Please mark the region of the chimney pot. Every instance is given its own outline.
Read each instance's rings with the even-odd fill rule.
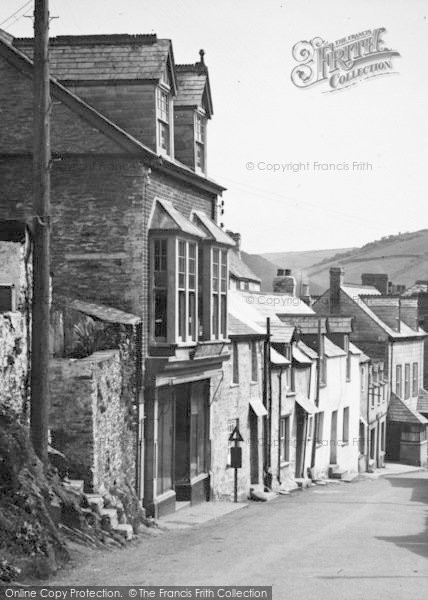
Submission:
[[[293,296],[293,298],[296,294],[296,282],[295,278],[291,274],[291,269],[277,268],[277,275],[273,281],[273,291],[276,293],[281,293]]]

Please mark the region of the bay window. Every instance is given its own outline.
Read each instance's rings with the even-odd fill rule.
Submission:
[[[195,241],[170,236],[166,237],[155,237],[151,239],[152,264],[152,325],[151,329],[153,341],[171,343],[179,342],[184,343],[195,342],[197,338],[197,302],[198,270],[198,247]]]

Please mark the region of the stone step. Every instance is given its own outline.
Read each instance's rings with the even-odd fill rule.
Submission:
[[[299,488],[304,489],[308,488],[312,486],[312,480],[308,478],[295,478],[295,481]]]
[[[176,501],[175,506],[175,510],[176,512],[186,508],[190,507],[191,505],[190,501]]]
[[[342,469],[337,465],[330,465],[329,472],[329,478],[332,479],[341,479],[346,475],[347,471],[346,469]]]
[[[65,479],[63,482],[64,485],[70,487],[74,490],[80,493],[84,493],[84,482],[83,480],[79,480]]]
[[[85,497],[91,509],[95,510],[99,512],[104,508],[104,501],[102,496],[98,494],[86,493]]]
[[[108,528],[115,529],[119,525],[118,518],[117,510],[112,508],[101,508],[100,513],[102,520],[102,526],[106,526]]]
[[[125,538],[128,541],[132,539],[133,537],[133,528],[131,524],[120,524],[115,527],[113,527],[113,531],[118,534]]]

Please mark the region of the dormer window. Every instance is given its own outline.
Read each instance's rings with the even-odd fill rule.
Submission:
[[[158,152],[165,155],[172,156],[171,147],[172,147],[171,130],[170,126],[171,120],[171,100],[169,92],[159,87],[156,89],[157,97],[157,138]]]

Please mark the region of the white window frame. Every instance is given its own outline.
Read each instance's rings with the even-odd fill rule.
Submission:
[[[216,340],[227,339],[227,301],[228,279],[229,268],[228,261],[228,254],[227,250],[219,246],[212,246],[210,257],[211,267],[210,290],[210,336],[211,340]],[[215,264],[215,253],[218,253],[218,260]],[[215,328],[214,316],[216,316],[217,327]],[[215,312],[215,298],[217,298],[217,306]],[[214,285],[217,279],[217,286]]]
[[[168,156],[172,158],[174,156],[173,145],[173,121],[172,117],[173,113],[173,100],[169,90],[166,85],[156,86],[156,129],[157,149],[158,153]],[[166,128],[168,135],[168,148],[163,148],[161,145],[161,128]],[[164,111],[162,99],[163,98],[167,101],[167,107]]]
[[[176,254],[175,269],[176,277],[175,294],[176,320],[175,324],[176,340],[180,343],[190,343],[197,342],[198,336],[198,245],[196,241],[187,239],[180,237],[176,237]],[[180,245],[184,244],[185,251],[184,258],[184,286],[180,282]],[[184,294],[184,337],[180,329],[180,296]],[[191,331],[189,331],[190,313],[190,298],[192,293],[194,296],[194,310],[193,321]],[[194,259],[190,257],[190,247],[194,247],[195,252]],[[194,273],[191,273],[190,266],[192,259],[194,262]],[[190,278],[193,274],[194,278],[194,286],[191,287]]]

